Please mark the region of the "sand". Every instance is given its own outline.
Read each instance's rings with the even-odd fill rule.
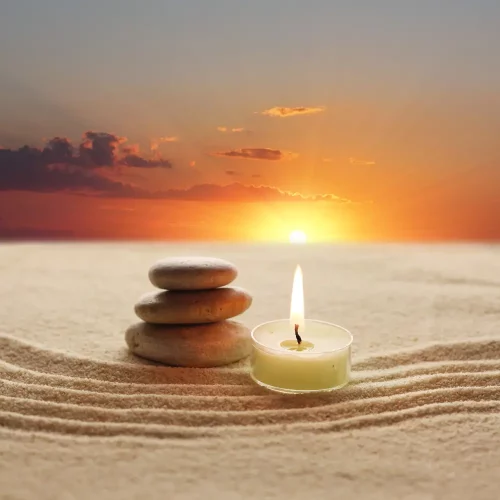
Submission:
[[[249,245],[61,244],[4,244],[0,246],[0,499],[94,499],[237,498],[496,499],[500,461],[500,247],[493,245],[253,246]],[[320,396],[290,396],[267,392],[250,381],[247,361],[216,369],[184,369],[158,366],[127,354],[123,337],[126,326],[135,321],[133,306],[140,294],[151,289],[147,268],[160,257],[188,254],[221,257],[236,263],[240,272],[235,284],[253,292],[254,304],[240,319],[251,327],[263,321],[288,317],[293,272],[297,263],[303,267],[307,317],[338,323],[354,332],[353,382],[341,391]]]

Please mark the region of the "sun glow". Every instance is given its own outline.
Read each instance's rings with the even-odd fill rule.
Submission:
[[[299,230],[295,230],[290,233],[289,238],[290,243],[299,244],[303,244],[307,242],[307,236],[304,231]]]

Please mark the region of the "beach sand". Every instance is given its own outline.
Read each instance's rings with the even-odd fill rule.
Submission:
[[[0,249],[0,499],[98,499],[233,498],[497,499],[500,458],[500,245],[255,245],[128,243],[1,244]],[[340,324],[353,332],[353,381],[346,389],[323,395],[283,395],[262,390],[249,379],[248,360],[219,369],[185,369],[160,366],[129,355],[123,338],[126,327],[136,320],[132,308],[139,295],[153,289],[146,272],[158,258],[176,255],[202,255],[226,258],[237,265],[240,273],[234,284],[248,289],[255,297],[251,309],[238,318],[251,328],[261,322],[288,317],[293,274],[297,263],[303,268],[306,317]]]

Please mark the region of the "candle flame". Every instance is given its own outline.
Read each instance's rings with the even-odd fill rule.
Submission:
[[[303,280],[303,275],[300,266],[297,266],[294,276],[293,284],[291,301],[290,318],[290,322],[292,326],[299,325],[299,329],[304,329],[304,303]]]

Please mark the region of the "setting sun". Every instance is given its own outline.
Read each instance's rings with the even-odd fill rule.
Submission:
[[[290,233],[289,238],[290,243],[297,243],[303,244],[301,243],[306,243],[307,239],[306,233],[300,230],[295,230]]]

